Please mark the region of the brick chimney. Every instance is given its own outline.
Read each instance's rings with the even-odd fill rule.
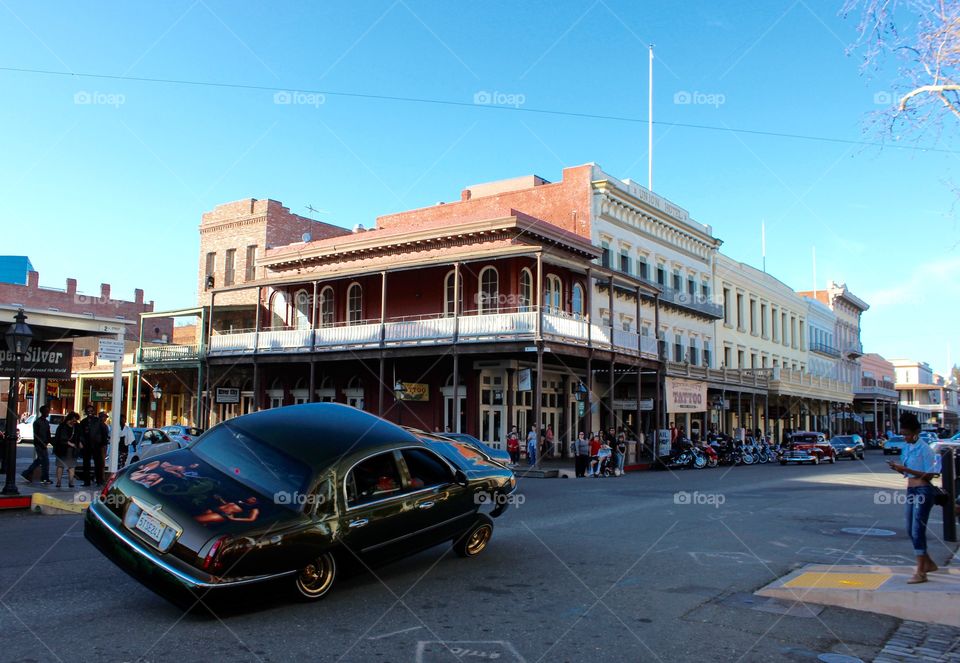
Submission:
[[[137,288],[139,289],[135,289],[135,303],[142,304],[144,300],[144,290]]]
[[[103,301],[108,301],[110,298],[111,287],[110,284],[101,284],[100,296]]]
[[[68,295],[72,296],[76,295],[77,289],[77,280],[73,278],[67,278],[66,283],[66,291]]]
[[[28,274],[27,283],[28,287],[35,289],[39,287],[39,273],[36,271],[29,271]]]

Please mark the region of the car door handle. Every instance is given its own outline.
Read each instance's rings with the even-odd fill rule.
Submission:
[[[358,528],[363,527],[367,525],[369,521],[368,519],[358,519],[350,522],[348,525],[349,528]]]
[[[417,508],[423,510],[429,509],[433,507],[436,503],[432,501],[424,501],[426,502],[421,502],[417,504]]]

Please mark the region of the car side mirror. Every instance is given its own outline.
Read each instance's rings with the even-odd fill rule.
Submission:
[[[466,487],[469,483],[468,477],[466,475],[463,471],[458,469],[454,474],[454,482],[459,485]]]

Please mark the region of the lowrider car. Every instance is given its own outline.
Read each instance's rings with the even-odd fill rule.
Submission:
[[[373,415],[341,404],[315,403],[266,410],[232,419],[211,428],[190,446],[131,464],[108,483],[85,516],[85,536],[106,556],[143,584],[179,605],[191,605],[208,594],[226,596],[234,589],[266,582],[285,584],[295,595],[307,600],[320,599],[332,589],[344,562],[362,561],[365,566],[392,560],[447,541],[463,557],[475,557],[487,547],[493,531],[493,520],[505,510],[498,505],[488,514],[479,512],[482,504],[503,505],[517,486],[512,471],[475,453],[469,459],[452,448],[440,450],[429,441]]]
[[[853,434],[851,435],[840,435],[833,437],[830,441],[831,446],[835,449],[837,459],[848,458],[852,460],[863,460],[865,451],[863,439],[859,435]]]
[[[790,463],[807,463],[818,464],[822,462],[834,463],[836,459],[836,451],[822,433],[812,432],[797,432],[792,434],[788,441],[787,448],[782,454],[779,461],[782,466]]]

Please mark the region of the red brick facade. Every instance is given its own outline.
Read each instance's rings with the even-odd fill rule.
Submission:
[[[403,228],[409,230],[491,218],[511,216],[520,213],[530,214],[550,224],[583,237],[590,238],[591,196],[591,177],[593,165],[588,164],[564,169],[561,182],[548,183],[539,178],[525,178],[481,185],[463,190],[460,201],[377,217],[377,227],[381,229]],[[500,188],[523,187],[504,191]]]
[[[256,258],[262,257],[267,249],[301,242],[304,234],[309,233],[314,240],[351,234],[349,230],[294,214],[278,201],[268,199],[260,200],[251,198],[216,206],[215,210],[203,214],[200,226],[200,254],[198,274],[198,306],[210,305],[210,297],[207,285],[207,255],[214,254],[213,284],[216,289],[227,284],[227,251],[234,250],[233,283],[238,284],[264,276],[258,268],[248,280],[248,247],[256,247]],[[254,289],[219,294],[215,302],[219,305],[253,305],[256,298]]]
[[[82,315],[91,314],[97,317],[131,320],[136,324],[130,327],[130,340],[137,340],[139,334],[140,314],[154,311],[154,301],[145,302],[143,289],[134,290],[134,301],[115,299],[111,296],[111,285],[101,283],[99,295],[78,292],[76,279],[67,278],[65,290],[39,286],[39,272],[30,271],[26,285],[4,283],[0,283],[0,303],[18,305],[28,308],[51,310]],[[144,340],[160,339],[165,336],[168,341],[172,340],[173,326],[172,319],[149,319],[148,328],[144,330]]]

